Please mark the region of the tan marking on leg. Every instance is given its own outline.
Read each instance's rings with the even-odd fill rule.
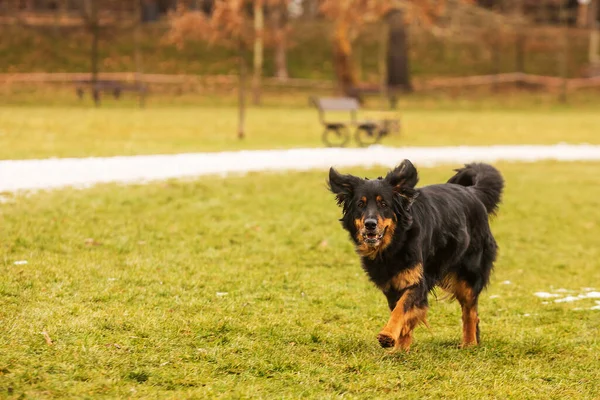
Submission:
[[[462,347],[467,347],[478,344],[477,335],[477,326],[479,322],[478,314],[476,307],[462,306],[463,335]]]
[[[401,348],[405,350],[410,346],[412,331],[420,322],[426,323],[426,316],[427,308],[423,308],[411,307],[408,311],[404,311],[406,300],[411,290],[405,291],[397,303],[394,309],[391,313],[389,320],[378,336],[378,340],[383,347],[388,347]]]
[[[401,329],[400,336],[396,344],[396,348],[399,348],[405,351],[408,351],[412,342],[412,337],[413,331],[419,323],[423,323],[427,327],[429,326],[426,318],[427,308],[416,308],[416,307],[409,310],[405,315],[405,322]]]
[[[450,293],[453,298],[456,298],[461,305],[462,312],[463,334],[461,347],[466,347],[478,344],[477,332],[477,328],[479,321],[477,309],[477,306],[472,289],[465,281],[459,280],[455,274],[449,274],[443,278],[439,285],[441,288]]]
[[[462,347],[466,347],[478,344],[477,337],[477,326],[479,322],[477,307],[472,289],[463,281],[456,281],[454,288],[454,294],[461,305],[462,311],[463,332]]]

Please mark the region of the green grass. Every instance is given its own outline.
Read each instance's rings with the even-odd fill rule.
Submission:
[[[546,304],[532,293],[564,288],[581,294],[581,287],[600,286],[600,180],[598,163],[498,164],[507,181],[505,201],[492,225],[502,251],[489,289],[482,295],[480,308],[483,344],[467,351],[458,348],[461,336],[459,305],[431,299],[430,330],[418,328],[411,353],[389,354],[378,346],[376,335],[388,317],[385,297],[366,280],[347,237],[337,222],[340,212],[325,187],[325,172],[266,174],[157,183],[144,186],[101,185],[84,191],[68,189],[14,197],[6,193],[0,207],[0,382],[0,398],[339,398],[600,398],[600,311],[589,310],[594,301]],[[443,181],[452,173],[449,167],[421,170],[423,184]],[[348,172],[376,176],[384,171],[354,169]],[[54,342],[48,346],[41,332],[47,332]],[[13,264],[26,259],[27,265]]]
[[[232,107],[173,107],[157,106],[143,110],[128,107],[93,109],[78,107],[7,107],[0,108],[0,159],[103,156],[254,149],[304,147],[322,147],[321,136],[322,128],[319,124],[316,109],[285,107],[250,109],[247,116],[247,138],[241,141],[236,138],[237,126],[237,110]],[[402,120],[402,134],[383,139],[383,144],[393,146],[422,146],[512,144],[599,143],[600,114],[592,108],[547,108],[519,110],[487,107],[472,107],[472,102],[464,108],[459,105],[447,106],[422,103],[423,107],[408,104],[395,114]]]

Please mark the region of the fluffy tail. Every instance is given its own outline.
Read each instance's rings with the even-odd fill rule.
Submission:
[[[504,185],[504,181],[498,170],[490,165],[481,163],[466,164],[464,168],[457,169],[455,175],[449,179],[448,183],[456,184],[472,188],[475,192],[480,200],[485,206],[489,214],[495,214],[501,200],[502,192]]]

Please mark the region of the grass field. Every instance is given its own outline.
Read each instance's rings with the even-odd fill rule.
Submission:
[[[506,198],[492,227],[502,248],[491,286],[481,299],[482,346],[466,350],[458,349],[461,333],[458,304],[432,300],[429,329],[419,328],[410,354],[387,354],[374,339],[389,314],[384,297],[367,280],[337,219],[341,213],[325,188],[325,171],[244,176],[158,183],[142,186],[101,185],[85,191],[67,189],[15,197],[5,194],[0,214],[0,398],[338,398],[600,398],[600,313],[589,298],[570,303],[534,297],[536,291],[578,295],[588,287],[600,288],[600,164],[593,163],[498,164],[507,179]],[[79,153],[73,145],[76,136],[56,142],[56,147],[41,146],[44,130],[69,128],[69,120],[38,126],[35,116],[25,123],[40,135],[26,139],[40,156],[54,152],[73,155],[110,154],[124,147],[115,136]],[[515,118],[501,112],[477,129],[489,128],[498,139]],[[452,173],[449,167],[421,170],[423,184],[443,181]],[[83,118],[97,132],[113,132],[112,121],[102,129],[102,112],[88,111]],[[533,117],[551,132],[569,120],[562,114]],[[478,114],[460,115],[445,125],[441,113],[429,118],[433,127],[451,126]],[[129,130],[142,124],[138,113],[120,114]],[[195,111],[169,112],[193,125]],[[383,170],[353,170],[348,172],[377,177]],[[158,138],[165,137],[166,121],[151,132]],[[305,143],[308,133],[298,129],[295,143]],[[3,126],[19,119],[3,111]],[[161,139],[155,139],[152,149],[160,149]],[[406,118],[417,125],[418,113]],[[447,144],[453,137],[440,129]],[[2,156],[6,157],[6,139],[3,135]],[[295,122],[310,114],[299,112]],[[161,122],[160,111],[151,121]]]
[[[247,120],[247,138],[241,141],[236,138],[237,126],[237,110],[233,107],[169,107],[164,105],[142,110],[131,107],[118,107],[114,106],[95,110],[83,107],[22,107],[8,106],[0,108],[0,159],[103,156],[254,149],[302,147],[321,147],[322,128],[319,124],[316,109],[291,107],[255,108],[249,110]],[[475,106],[472,101],[463,108],[456,100],[454,104],[421,102],[417,104],[404,104],[396,115],[402,120],[402,133],[385,139],[382,144],[394,146],[426,145],[430,146],[510,144],[600,143],[600,115],[595,107],[570,108],[549,106],[536,109],[529,107],[519,110],[494,106]]]

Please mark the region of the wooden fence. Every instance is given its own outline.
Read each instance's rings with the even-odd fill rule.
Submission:
[[[459,77],[453,77],[422,79],[414,79],[415,90],[420,91],[461,87],[488,86],[504,84],[518,84],[541,87],[551,90],[563,88],[567,90],[574,90],[600,87],[600,77],[563,79],[558,77],[534,75],[516,72],[500,74]],[[198,85],[236,85],[238,81],[237,75],[221,75],[211,76],[156,74],[138,74],[131,72],[122,72],[118,73],[100,73],[97,79],[130,82],[140,82],[151,85],[171,85],[184,86],[189,84]],[[91,80],[91,73],[5,73],[0,75],[0,85],[23,84],[42,84],[49,83],[72,84],[82,81]],[[267,87],[281,87],[305,89],[335,89],[336,85],[333,81],[302,79],[291,79],[281,80],[274,78],[263,78],[263,84]]]

